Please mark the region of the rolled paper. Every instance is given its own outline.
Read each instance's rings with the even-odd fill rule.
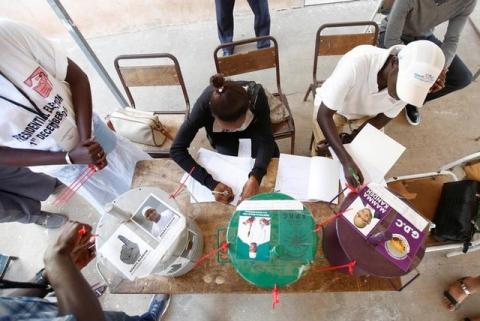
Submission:
[[[133,214],[127,211],[126,211],[119,207],[115,204],[111,202],[105,205],[104,208],[107,213],[114,216],[123,221],[127,221],[131,219],[133,215]]]

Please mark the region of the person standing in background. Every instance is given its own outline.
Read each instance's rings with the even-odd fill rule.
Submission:
[[[219,39],[221,44],[228,43],[233,41],[234,27],[233,12],[235,0],[215,0],[217,26]],[[247,0],[250,7],[255,16],[254,27],[256,36],[268,36],[270,33],[270,18],[268,4],[268,0]],[[271,46],[269,40],[258,41],[257,48],[267,48]],[[234,47],[223,48],[223,56],[233,55]]]
[[[433,100],[465,87],[472,82],[472,73],[456,54],[459,39],[468,17],[474,10],[477,0],[396,0],[390,12],[383,20],[380,27],[379,47],[386,48],[402,43],[407,44],[416,40],[428,40],[440,46],[445,56],[445,66],[437,81],[436,85],[429,94],[425,101]],[[421,121],[421,116],[416,106],[407,105],[405,111],[407,121],[412,125],[418,125]],[[448,20],[448,26],[442,42],[432,34],[435,27]]]

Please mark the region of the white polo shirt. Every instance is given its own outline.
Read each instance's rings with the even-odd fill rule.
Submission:
[[[377,81],[377,75],[385,63],[390,54],[395,54],[405,46],[402,45],[394,46],[388,49],[384,49],[369,45],[361,45],[351,50],[341,58],[333,72],[323,85],[316,90],[314,119],[316,118],[319,107],[322,101],[329,109],[333,110],[351,120],[359,119],[367,116],[372,117],[382,113],[388,117],[393,118],[397,116],[406,104],[402,100],[397,100],[389,96],[387,88],[379,91]]]
[[[15,148],[55,151],[68,151],[74,148],[79,140],[69,84],[64,81],[66,76],[68,64],[66,55],[33,29],[27,26],[0,18],[0,71],[5,75],[0,77],[0,95],[15,102],[13,103],[0,98],[0,146]],[[15,86],[19,87],[34,104],[29,101]],[[21,104],[29,109],[22,108],[14,103]]]

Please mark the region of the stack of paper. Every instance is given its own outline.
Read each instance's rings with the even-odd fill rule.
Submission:
[[[233,191],[235,197],[231,204],[234,205],[238,204],[243,187],[248,179],[248,175],[252,169],[254,164],[254,159],[247,157],[236,157],[218,154],[218,153],[202,148],[201,148],[197,155],[197,162],[209,172],[214,179],[230,187]],[[214,202],[215,198],[210,190],[192,178],[188,178],[186,185],[192,197],[192,202]],[[185,174],[181,181],[183,181],[188,174]]]
[[[338,161],[323,157],[307,157],[285,154],[281,154],[278,169],[275,188],[276,191],[286,194],[300,201],[331,201],[337,195],[339,187],[339,181],[340,165]]]
[[[373,182],[385,185],[385,181],[384,177],[397,161],[406,148],[370,124],[367,124],[357,135],[351,144],[343,145],[353,159],[363,174],[365,184]],[[345,175],[342,167],[341,172],[341,182],[345,182]],[[330,148],[331,153],[335,159],[338,159],[332,149]]]

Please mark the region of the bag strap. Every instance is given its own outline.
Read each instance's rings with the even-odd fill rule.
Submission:
[[[0,282],[0,289],[18,289],[23,288],[23,289],[27,288],[34,289],[42,289],[48,292],[52,292],[54,290],[53,289],[50,285],[42,284],[27,282],[20,282],[1,279]]]
[[[158,128],[154,128],[154,130],[158,130],[160,132],[167,138],[173,141],[174,139],[174,138],[162,124],[161,124],[156,127]]]
[[[473,238],[475,233],[479,232],[480,231],[479,227],[475,221],[475,220],[472,219],[471,222],[472,225],[471,234],[468,239],[464,242],[462,251],[463,253],[467,253],[469,249],[472,245],[471,241]]]

